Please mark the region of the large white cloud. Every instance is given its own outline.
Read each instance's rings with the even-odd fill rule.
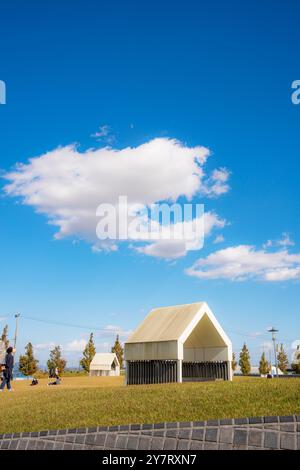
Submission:
[[[300,279],[300,254],[290,254],[286,249],[282,250],[269,252],[264,249],[256,249],[255,247],[246,245],[240,245],[220,250],[213,253],[204,258],[200,258],[189,268],[185,270],[186,274],[202,279],[227,279],[235,281],[241,281],[251,279],[272,282],[284,281]]]
[[[96,227],[97,223],[96,210],[99,204],[104,203],[117,204],[120,195],[126,195],[129,203],[149,206],[154,203],[162,201],[177,201],[180,196],[190,200],[196,195],[220,195],[229,190],[227,182],[229,174],[226,169],[215,169],[210,177],[205,174],[204,167],[210,152],[206,147],[188,147],[173,139],[158,138],[134,148],[130,147],[119,150],[111,148],[90,149],[81,153],[75,145],[58,148],[38,157],[32,158],[25,164],[18,164],[15,170],[5,175],[8,182],[4,189],[7,195],[21,197],[23,203],[34,207],[37,212],[46,215],[50,223],[58,227],[56,238],[70,237],[83,239],[93,244],[97,248],[117,249],[115,243],[98,242],[96,235]]]

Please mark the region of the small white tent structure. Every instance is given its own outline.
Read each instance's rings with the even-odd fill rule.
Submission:
[[[96,353],[90,364],[90,376],[120,376],[120,367],[118,359],[115,353]]]
[[[232,346],[230,340],[205,302],[153,309],[125,343],[126,377],[126,384],[132,384],[178,382],[185,380],[216,379],[232,380]]]

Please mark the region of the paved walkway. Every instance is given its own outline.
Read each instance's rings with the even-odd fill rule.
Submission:
[[[171,450],[213,450],[222,449],[226,450],[243,449],[283,449],[300,450],[300,416],[271,416],[267,417],[215,420],[195,422],[182,422],[119,426],[84,428],[9,434],[0,435],[0,450],[84,450],[88,449],[99,450]]]

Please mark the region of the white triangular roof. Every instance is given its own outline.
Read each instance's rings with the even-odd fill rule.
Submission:
[[[111,366],[114,361],[117,366],[119,366],[119,362],[115,353],[96,353],[94,357],[91,362],[91,365],[94,366]]]
[[[184,343],[201,319],[206,315],[209,319],[220,336],[226,345],[231,345],[231,341],[226,334],[211,311],[206,302],[199,302],[195,303],[165,307],[157,308],[150,311],[150,312],[126,342],[126,344],[135,343],[173,341],[178,341]]]

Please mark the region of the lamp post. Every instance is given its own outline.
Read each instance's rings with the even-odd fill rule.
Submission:
[[[278,367],[276,345],[276,333],[280,330],[278,330],[273,327],[268,330],[271,334],[272,332],[272,338],[274,350],[275,363],[276,373],[277,378],[278,376]]]
[[[16,324],[15,328],[14,345],[14,350],[16,351],[17,338],[18,330],[18,324],[20,316],[20,312],[19,314],[15,314]]]

